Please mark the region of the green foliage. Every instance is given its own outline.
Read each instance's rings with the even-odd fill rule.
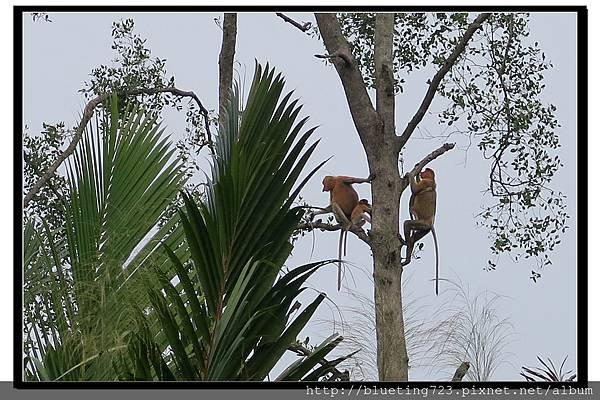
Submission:
[[[146,317],[140,309],[141,334],[129,343],[129,357],[121,360],[118,367],[122,379],[221,380],[264,380],[292,344],[326,295],[320,294],[294,317],[291,311],[292,303],[304,289],[303,284],[316,270],[328,262],[320,262],[299,266],[279,276],[292,249],[290,238],[303,213],[303,209],[291,206],[300,190],[320,166],[316,168],[295,188],[298,177],[318,143],[307,144],[315,128],[300,133],[307,119],[296,121],[301,108],[296,101],[290,101],[291,92],[280,99],[284,85],[283,79],[267,66],[264,70],[258,65],[244,112],[239,110],[240,94],[236,87],[227,109],[227,123],[219,133],[206,200],[197,203],[184,194],[185,207],[179,212],[192,262],[188,267],[165,245],[165,249],[177,273],[177,279],[171,280],[158,270],[147,282],[152,311]],[[342,340],[338,334],[325,340],[312,354],[303,356],[280,375],[279,380],[315,380],[330,376],[334,366],[346,357],[329,362],[322,360]],[[154,317],[160,322],[160,334],[149,328]],[[310,373],[319,362],[321,367]]]
[[[134,19],[127,19],[113,23],[111,33],[114,40],[110,48],[116,52],[116,56],[112,61],[114,66],[102,65],[92,70],[90,82],[85,82],[84,88],[78,90],[89,98],[100,94],[116,92],[123,92],[141,88],[161,88],[175,85],[174,77],[167,78],[166,69],[166,59],[152,58],[150,49],[146,47],[146,40],[134,32]],[[149,111],[159,111],[166,105],[170,104],[175,98],[159,94],[152,94],[135,97],[119,98],[121,111],[130,104],[144,104]]]
[[[396,90],[402,92],[406,77],[412,72],[432,64],[439,65],[443,62],[444,56],[449,54],[456,41],[458,34],[468,26],[467,13],[395,13],[394,18],[394,30],[393,65],[396,78]],[[342,29],[352,48],[354,56],[358,63],[367,87],[375,88],[374,71],[374,47],[375,19],[376,13],[343,13],[338,15]]]
[[[499,255],[507,253],[515,260],[533,258],[539,268],[552,264],[549,255],[561,241],[560,236],[568,229],[565,196],[551,187],[552,179],[562,164],[556,153],[560,145],[556,130],[559,126],[555,116],[556,106],[542,102],[544,71],[552,67],[537,43],[529,40],[528,14],[516,13],[494,13],[476,34],[438,88],[438,93],[447,100],[447,107],[438,114],[439,123],[445,125],[443,134],[462,134],[476,141],[478,148],[490,162],[490,183],[487,193],[497,202],[487,206],[479,215],[479,223],[490,231],[492,260],[488,260],[487,269],[495,269]],[[397,89],[401,92],[405,77],[414,71],[431,65],[440,66],[452,51],[472,18],[468,13],[395,13],[394,68]],[[373,61],[375,14],[371,13],[339,14],[343,32],[348,38],[367,85],[374,88],[374,70]],[[533,270],[531,278],[535,281],[542,275]]]
[[[441,114],[441,122],[464,124],[463,132],[479,139],[478,147],[491,163],[489,192],[498,202],[486,208],[480,215],[480,223],[489,229],[492,242],[491,250],[494,257],[506,252],[516,261],[522,258],[534,258],[540,267],[551,265],[549,254],[561,241],[559,236],[567,230],[565,196],[551,188],[552,178],[563,164],[556,153],[560,145],[556,130],[559,126],[555,116],[556,106],[540,101],[543,90],[543,71],[552,67],[536,42],[532,44],[528,42],[528,16],[523,14],[493,14],[483,28],[483,41],[468,48],[468,58],[453,69],[452,81],[441,87],[440,92],[446,97],[453,100],[453,104]],[[541,275],[533,270],[531,278],[535,281]],[[489,261],[488,268],[495,268],[496,261]]]
[[[50,18],[48,14],[44,12],[32,12],[30,14],[34,22],[38,21],[49,22],[53,22]]]
[[[116,53],[111,65],[102,65],[92,70],[90,81],[84,83],[84,87],[79,91],[85,94],[87,98],[106,93],[123,93],[137,89],[163,88],[175,86],[175,76],[168,77],[166,66],[166,60],[158,57],[151,57],[151,51],[147,46],[147,40],[134,31],[135,25],[133,19],[126,19],[113,23],[111,33],[113,40],[111,47]],[[176,144],[181,159],[186,167],[188,176],[198,170],[198,166],[191,156],[193,152],[199,153],[208,143],[202,115],[196,103],[188,100],[185,105],[186,125],[184,138]],[[179,111],[184,111],[183,98],[167,93],[158,93],[154,94],[142,94],[135,96],[119,96],[121,111],[129,105],[136,106],[143,104],[146,112],[158,115],[164,107],[171,107]]]
[[[115,95],[107,105],[103,119],[86,131],[74,154],[68,160],[66,185],[69,196],[62,203],[63,226],[52,229],[41,215],[35,215],[25,223],[25,249],[24,378],[28,380],[108,381],[113,380],[263,380],[288,349],[297,345],[297,336],[326,296],[320,293],[299,314],[293,312],[305,281],[327,261],[294,267],[280,277],[283,266],[292,249],[290,238],[304,211],[291,205],[316,168],[298,185],[297,180],[318,143],[307,144],[315,128],[302,132],[306,118],[296,122],[301,107],[287,95],[280,100],[284,82],[273,70],[258,67],[245,110],[239,111],[240,93],[236,90],[228,111],[228,124],[219,136],[206,200],[198,203],[184,193],[185,208],[163,225],[157,224],[185,182],[184,171],[154,114],[129,104],[122,114]],[[312,352],[303,355],[277,378],[283,380],[307,380],[334,379],[335,366],[348,356],[329,361],[323,359],[343,338],[334,334]]]
[[[160,216],[182,187],[184,180],[181,164],[172,158],[174,151],[154,117],[148,117],[140,108],[129,109],[121,116],[114,98],[103,121],[93,129],[87,129],[77,149],[68,160],[67,186],[69,195],[64,199],[61,212],[64,225],[51,230],[44,215],[36,215],[25,224],[24,315],[25,377],[34,380],[111,380],[111,359],[117,350],[124,347],[124,341],[131,324],[127,305],[147,303],[139,273],[147,265],[161,265],[168,257],[153,251],[176,221],[160,229],[155,228]],[[179,228],[165,242],[174,247],[180,247],[182,236]]]
[[[27,193],[61,153],[69,133],[62,121],[55,124],[43,123],[43,130],[40,135],[30,135],[28,126],[25,126],[25,131],[23,137],[23,157],[24,161],[23,180],[23,192]],[[61,211],[63,207],[62,202],[68,199],[67,183],[65,177],[54,173],[49,179],[47,184],[38,191],[24,210],[24,217],[29,218],[35,215],[42,216],[51,228],[55,229],[64,225],[64,219]]]

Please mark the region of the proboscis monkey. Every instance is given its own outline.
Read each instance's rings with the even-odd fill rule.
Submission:
[[[367,199],[361,199],[356,206],[353,211],[351,217],[351,221],[353,226],[361,227],[367,222],[371,223],[370,215],[372,210],[370,205]]]
[[[346,176],[325,176],[323,180],[323,191],[330,192],[330,202],[329,206],[322,210],[315,213],[314,215],[322,214],[332,212],[337,220],[342,226],[339,243],[340,254],[338,266],[338,291],[341,287],[341,248],[345,232],[351,227],[352,212],[358,204],[359,196],[351,184],[360,183],[370,183],[375,177],[372,173],[368,178],[358,178]]]
[[[350,224],[347,226],[342,228],[343,238],[343,255],[346,256],[347,241],[348,231],[353,226],[361,227],[367,222],[371,223],[371,215],[372,209],[367,199],[361,199],[353,210],[351,215]],[[342,257],[342,244],[340,240],[338,252],[339,256],[340,261]],[[341,275],[342,274],[338,273],[338,290],[340,289],[341,281]]]
[[[434,227],[436,208],[436,189],[435,174],[432,169],[427,168],[419,174],[420,180],[417,181],[415,174],[409,172],[409,179],[411,191],[411,196],[409,202],[409,212],[412,219],[404,221],[404,234],[407,247],[406,254],[406,258],[402,265],[406,265],[410,263],[413,250],[415,243],[431,231],[433,236],[436,256],[436,296],[439,292],[439,253],[437,239]]]
[[[346,251],[347,231],[353,226],[361,227],[367,222],[371,223],[371,214],[372,210],[370,205],[367,199],[361,199],[356,206],[352,212],[351,217],[351,222],[349,226],[345,229],[344,240],[344,256],[346,255]],[[340,252],[340,259],[341,257],[341,250]]]

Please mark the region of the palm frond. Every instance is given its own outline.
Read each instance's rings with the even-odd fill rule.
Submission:
[[[536,357],[543,368],[537,367],[531,367],[523,366],[520,375],[530,382],[540,381],[553,382],[568,382],[576,380],[576,374],[571,370],[563,372],[563,368],[567,360],[568,356],[565,356],[558,370],[550,358],[547,358],[547,363],[539,356]]]
[[[123,348],[124,334],[130,327],[128,304],[149,304],[145,287],[139,276],[144,265],[166,266],[165,273],[176,275],[164,251],[156,251],[160,242],[177,222],[176,217],[159,230],[156,223],[182,187],[185,178],[179,161],[173,161],[173,149],[155,117],[150,117],[140,108],[130,108],[121,114],[115,97],[105,105],[104,118],[98,119],[94,127],[88,127],[77,149],[67,161],[67,174],[70,193],[65,203],[65,218],[64,235],[55,235],[43,221],[27,225],[25,231],[28,241],[24,280],[34,283],[46,282],[40,289],[26,288],[26,304],[34,311],[25,318],[25,331],[35,338],[35,349],[29,352],[35,363],[28,376],[53,380],[105,380],[114,378],[110,349]],[[182,247],[183,235],[181,229],[176,229],[165,241],[174,248]]]
[[[183,194],[184,206],[179,215],[185,235],[190,260],[189,267],[166,244],[165,251],[177,272],[177,278],[173,281],[158,270],[148,287],[148,292],[162,328],[144,341],[156,344],[164,362],[156,365],[167,365],[176,380],[263,380],[290,347],[325,297],[322,293],[293,318],[290,312],[291,304],[304,289],[303,284],[313,273],[328,262],[318,262],[293,268],[280,277],[282,268],[292,249],[290,238],[302,216],[302,209],[290,206],[306,180],[296,183],[316,145],[308,143],[314,128],[300,134],[307,119],[296,122],[301,108],[291,100],[291,92],[283,97],[284,79],[267,66],[258,65],[244,111],[240,111],[241,101],[238,86],[234,88],[228,108],[226,121],[219,134],[205,201],[197,203],[187,194]],[[312,355],[302,357],[281,379],[299,380],[309,376],[315,380],[331,373],[334,365],[323,358],[337,346],[342,338],[336,335],[323,343]],[[137,378],[150,376],[144,368],[138,376],[133,365],[151,365],[153,345],[146,345],[147,351],[122,364],[131,368],[121,375]],[[154,368],[151,379],[160,379],[160,372]],[[180,285],[179,289],[173,284],[176,280]],[[134,346],[140,348],[139,339]]]

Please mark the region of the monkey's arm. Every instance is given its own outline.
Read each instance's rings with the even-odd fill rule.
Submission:
[[[375,175],[376,174],[372,173],[366,178],[359,178],[346,176],[342,176],[340,177],[344,183],[349,184],[369,183],[373,181],[375,179]]]
[[[412,171],[408,173],[409,184],[410,184],[411,191],[413,195],[419,192],[419,188],[418,186],[419,182],[416,181],[416,177],[419,173],[417,172]],[[415,196],[411,196],[411,200],[413,197]]]

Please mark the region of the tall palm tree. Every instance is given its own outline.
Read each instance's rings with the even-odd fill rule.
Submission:
[[[86,139],[70,164],[69,177],[74,199],[67,206],[67,242],[63,247],[52,242],[52,232],[27,225],[26,270],[48,272],[48,263],[60,264],[60,249],[66,249],[67,268],[50,267],[52,287],[44,286],[59,301],[49,304],[45,312],[33,313],[25,323],[30,338],[28,379],[120,380],[264,380],[288,349],[295,346],[297,336],[326,296],[321,293],[296,315],[297,300],[306,279],[326,262],[312,263],[281,272],[291,250],[290,237],[304,211],[292,203],[315,169],[301,183],[296,183],[317,143],[307,144],[314,129],[301,133],[307,118],[297,121],[300,108],[289,93],[281,99],[284,81],[274,70],[258,66],[243,112],[239,91],[235,87],[218,137],[205,200],[198,203],[184,193],[185,208],[160,229],[155,225],[184,182],[178,163],[167,163],[171,153],[167,141],[160,140],[155,121],[144,120],[142,113],[130,111],[120,118],[115,104],[110,107],[110,119],[100,126],[110,134]],[[311,352],[307,352],[275,378],[282,380],[336,379],[335,366],[347,357],[328,361],[324,358],[342,339],[334,334]],[[48,331],[44,321],[51,321],[56,335],[38,339],[39,333]],[[25,281],[37,282],[33,271]],[[30,292],[33,305],[40,296]],[[50,247],[56,255],[42,255]]]

